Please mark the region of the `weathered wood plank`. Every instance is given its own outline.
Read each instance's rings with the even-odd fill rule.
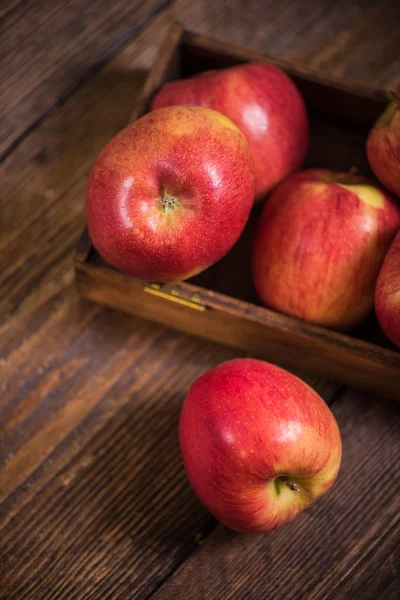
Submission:
[[[343,75],[380,86],[395,86],[400,83],[397,26],[400,20],[400,4],[395,0],[356,0],[350,3],[345,0],[330,1],[319,0],[302,4],[295,0],[279,3],[273,1],[263,2],[256,0],[231,2],[227,0],[218,2],[203,1],[192,3],[179,0],[176,4],[176,15],[187,28],[195,27],[196,32],[212,35],[220,40],[246,46],[279,57],[338,75]]]
[[[5,408],[13,410],[0,438],[12,452],[4,457],[0,471],[1,521],[0,545],[2,589],[8,598],[74,598],[96,593],[96,599],[123,592],[135,597],[150,593],[195,546],[195,533],[207,534],[215,521],[199,506],[187,483],[179,455],[176,429],[181,403],[189,384],[206,369],[236,354],[232,351],[114,312],[102,310],[88,303],[78,303],[73,290],[67,289],[58,297],[33,310],[29,319],[14,318],[1,329],[11,351],[3,366],[6,385],[19,378],[20,385],[9,384]],[[312,379],[327,399],[335,393],[336,385]],[[40,312],[48,313],[48,318],[42,322]]]
[[[333,594],[332,598],[341,597],[332,592],[338,583],[365,558],[374,573],[382,567],[381,559],[387,559],[385,552],[374,554],[380,539],[390,531],[393,540],[393,529],[399,521],[400,503],[397,483],[400,477],[400,466],[397,457],[400,451],[400,408],[397,403],[383,403],[374,398],[367,399],[348,390],[333,403],[333,410],[341,430],[343,445],[343,462],[338,481],[327,496],[290,524],[269,534],[256,536],[237,534],[219,525],[205,542],[169,579],[152,597],[156,600],[185,599],[189,590],[191,599],[211,600],[215,598],[234,599],[249,598],[294,599],[298,598],[319,599]],[[352,594],[342,597],[353,598],[364,598],[365,589],[363,578],[355,577],[350,587]],[[377,581],[375,589],[381,589]]]
[[[362,600],[397,600],[399,593],[400,548],[399,541],[399,524],[398,520],[384,536],[377,535],[374,543],[368,553],[361,557],[356,568],[348,570],[340,583],[336,581],[334,589],[327,591],[326,600],[346,600],[359,597],[362,581]]]
[[[1,19],[7,15],[12,11],[16,10],[25,0],[2,0],[0,7],[0,19]]]
[[[93,316],[89,327],[80,327],[82,314],[76,314],[76,334],[57,349],[50,343],[47,322],[26,341],[28,354],[33,358],[42,346],[48,349],[39,362],[47,365],[39,375],[40,382],[58,374],[74,361],[86,362],[83,382],[81,373],[73,371],[69,385],[40,392],[37,405],[27,408],[23,420],[10,422],[9,448],[13,442],[20,448],[7,461],[0,472],[0,486],[3,496],[33,473],[21,490],[2,505],[1,523],[8,521],[1,533],[1,568],[8,566],[0,576],[2,591],[8,597],[56,597],[56,588],[65,586],[72,589],[77,583],[87,591],[101,582],[120,581],[120,575],[113,575],[113,567],[124,557],[127,582],[133,575],[139,587],[145,582],[149,571],[153,571],[154,581],[194,544],[194,535],[201,524],[208,528],[209,518],[205,511],[199,521],[190,519],[195,504],[182,473],[176,441],[176,422],[183,391],[200,370],[219,361],[226,351],[207,345],[199,349],[198,342],[146,323],[134,320],[119,314],[105,311]],[[94,307],[88,304],[80,308],[73,293],[67,290],[58,300],[58,308],[52,300],[47,303],[50,323],[54,313],[61,312],[74,321],[73,310],[93,313]],[[71,570],[86,568],[91,575],[87,581],[79,576],[61,581],[58,575],[52,581],[54,565],[72,561]],[[38,590],[45,574],[46,590],[29,592],[31,568],[36,572]],[[52,321],[51,336],[62,338],[65,332],[65,321]],[[29,419],[34,421],[34,430],[25,440],[24,429]],[[21,386],[27,388],[32,383],[28,374],[22,377]],[[41,531],[46,522],[54,532],[54,538]],[[49,398],[55,391],[57,400],[48,414]],[[51,538],[60,548],[49,555]],[[45,467],[35,471],[45,457],[52,454]],[[176,510],[181,506],[186,518],[176,519]],[[15,372],[21,368],[13,351]],[[61,597],[72,597],[72,592],[62,592]],[[36,380],[36,370],[32,368],[31,377]],[[25,554],[33,559],[27,562],[22,558]],[[67,437],[61,449],[55,447]],[[14,330],[14,336],[19,337],[22,332]],[[81,534],[84,544],[75,537]],[[78,552],[82,560],[75,561]]]
[[[6,11],[0,22],[0,104],[2,108],[0,119],[0,159],[7,155],[23,136],[58,103],[73,91],[122,48],[125,43],[143,26],[150,16],[167,5],[167,0],[133,0],[129,2],[118,0],[110,3],[106,0],[94,2],[78,0],[69,1],[61,0],[51,1],[36,0],[20,4],[17,10]]]

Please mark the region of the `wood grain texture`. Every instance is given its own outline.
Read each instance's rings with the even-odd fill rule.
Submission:
[[[23,2],[6,10],[0,20],[0,104],[2,108],[0,120],[0,160],[10,152],[24,134],[45,116],[56,104],[61,102],[117,52],[140,28],[153,14],[168,4],[167,0],[133,0],[129,2],[122,0],[111,2],[100,0],[93,2],[79,0],[36,0]]]
[[[230,590],[244,585],[240,550],[251,542],[255,564],[262,564],[264,548],[259,538],[235,537],[221,528],[199,548],[196,541],[206,538],[216,524],[199,505],[186,482],[177,450],[176,425],[183,396],[191,381],[209,367],[237,353],[79,300],[70,285],[72,274],[71,252],[82,230],[85,180],[98,151],[128,120],[148,70],[172,21],[180,19],[187,28],[339,75],[344,74],[377,85],[392,87],[400,80],[397,28],[398,2],[361,0],[353,2],[318,0],[309,3],[289,2],[180,0],[154,18],[135,38],[137,2],[93,3],[77,3],[41,2],[43,13],[31,15],[38,2],[9,0],[0,6],[1,42],[8,45],[2,60],[16,68],[1,73],[8,121],[2,129],[13,148],[1,165],[0,220],[0,363],[1,374],[0,425],[0,487],[3,499],[0,515],[0,599],[147,598],[175,571],[182,582],[179,566],[194,550],[193,560],[208,563],[216,543],[215,570],[226,555],[234,567],[209,575],[211,583]],[[284,556],[273,545],[268,573],[285,590],[291,574],[282,575],[281,564],[292,564],[302,586],[313,585],[314,597],[334,597],[335,589],[362,598],[363,580],[376,573],[379,580],[367,584],[384,595],[385,580],[392,594],[398,534],[391,516],[396,507],[387,466],[399,441],[393,406],[375,399],[368,405],[349,391],[337,405],[348,453],[337,491],[289,527],[298,546],[283,538]],[[333,536],[332,567],[322,559],[326,549],[320,534],[326,530]],[[339,390],[334,384],[311,381],[327,400],[334,399]],[[372,482],[365,501],[365,479],[350,487],[349,481],[358,468]],[[312,581],[305,581],[308,571],[299,557],[299,547],[315,566]],[[384,465],[379,486],[373,470]],[[340,528],[343,539],[331,529],[330,520]],[[349,504],[338,498],[342,484]],[[185,598],[196,597],[189,582]],[[350,443],[348,427],[355,432],[354,445]],[[97,67],[111,55],[116,56],[97,71]],[[268,536],[263,542],[267,548],[272,541]],[[45,35],[50,24],[55,33]]]
[[[355,579],[346,598],[398,598],[392,582],[393,572],[386,573],[385,562],[394,553],[393,536],[398,537],[400,506],[397,483],[400,477],[400,468],[396,457],[400,451],[400,407],[396,404],[385,404],[347,392],[340,396],[333,404],[333,410],[341,430],[343,445],[343,461],[339,478],[329,494],[294,522],[267,535],[254,536],[237,534],[219,525],[204,543],[153,596],[154,600],[183,599],[187,597],[204,600],[222,598],[226,600],[246,598],[250,600],[262,599],[337,598],[336,589],[364,562],[371,565],[375,553],[380,547],[380,540],[388,535],[388,546],[379,550],[384,561],[372,572],[378,577],[373,589],[384,591],[385,580],[393,586],[389,595],[370,595],[362,577]]]
[[[240,1],[219,0],[215,2],[199,1],[194,5],[179,0],[175,5],[175,14],[185,27],[207,35],[213,36],[223,41],[245,46],[278,57],[337,75],[343,75],[380,86],[395,85],[400,82],[397,42],[397,25],[400,19],[400,6],[396,0],[356,0],[350,3],[345,0],[338,0],[334,3],[327,0],[310,0],[307,4],[294,0],[280,4],[271,0],[264,2],[258,0]]]
[[[235,353],[209,343],[196,340],[118,313],[100,310],[94,305],[79,302],[71,288],[14,324],[14,319],[3,327],[2,336],[7,342],[9,358],[3,367],[8,391],[2,400],[2,413],[8,415],[8,425],[0,434],[1,449],[0,494],[3,501],[0,514],[1,589],[7,598],[71,598],[96,592],[96,597],[129,593],[131,597],[141,597],[143,586],[148,594],[196,545],[195,534],[206,535],[215,523],[194,497],[185,478],[177,444],[177,422],[183,397],[190,383],[203,372],[221,361],[234,357]],[[328,399],[337,390],[336,385],[311,379],[311,383]],[[16,485],[21,485],[17,493],[9,495]],[[69,575],[60,579],[60,571]]]
[[[18,8],[18,6],[22,4],[25,0],[2,0],[0,7],[0,18],[2,18]]]
[[[356,598],[360,588],[360,582],[362,582],[362,594],[363,600],[389,600],[398,598],[398,588],[400,564],[399,525],[398,521],[381,537],[377,531],[375,543],[371,543],[371,549],[361,558],[354,569],[349,568],[336,588],[326,596],[327,600],[346,600],[350,598]]]
[[[70,314],[70,328],[80,331],[57,347],[46,344],[47,351],[40,357],[40,363],[46,366],[42,372],[21,373],[22,388],[35,390],[53,375],[58,384],[38,395],[38,405],[31,411],[36,425],[26,441],[28,421],[12,423],[7,446],[14,451],[3,467],[0,480],[3,494],[7,494],[10,485],[24,479],[49,455],[47,476],[37,472],[25,482],[25,494],[11,497],[3,505],[2,517],[9,523],[1,530],[2,559],[1,588],[6,597],[73,597],[78,591],[88,593],[94,589],[100,598],[100,587],[129,585],[136,593],[151,575],[150,591],[165,571],[193,546],[196,530],[207,531],[211,520],[198,506],[186,483],[178,455],[176,436],[176,422],[184,391],[197,373],[219,361],[226,352],[210,345],[199,348],[195,342],[148,324],[114,313],[93,314],[93,305],[81,305],[70,290],[46,306],[53,336],[63,339],[65,331],[64,314]],[[25,340],[26,354],[36,355],[46,337],[47,322]],[[67,382],[58,380],[58,374],[74,363],[86,363],[86,371],[74,370]],[[50,396],[56,392],[59,402],[48,411]],[[26,504],[32,484],[36,487],[34,497]],[[59,568],[72,575],[60,581]],[[53,450],[65,438],[63,446],[55,456]],[[18,360],[14,365],[20,373],[22,364]],[[12,408],[20,398],[11,399]],[[198,515],[190,520],[196,507]],[[86,327],[82,325],[82,319],[88,319]],[[121,564],[126,575],[121,578]],[[83,421],[77,431],[77,420]]]

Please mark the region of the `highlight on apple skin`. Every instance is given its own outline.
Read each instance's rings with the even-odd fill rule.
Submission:
[[[396,236],[384,260],[378,279],[375,294],[375,309],[378,320],[384,332],[390,340],[400,348],[400,231]]]
[[[86,195],[86,212],[89,234],[96,249],[105,260],[113,266],[133,276],[143,279],[159,281],[176,281],[188,278],[210,266],[230,250],[239,237],[246,223],[254,201],[255,183],[253,164],[245,138],[231,121],[216,111],[199,107],[170,107],[149,113],[116,135],[100,153],[91,171]]]
[[[286,180],[274,191],[260,216],[253,249],[253,279],[258,296],[266,306],[295,317],[338,330],[347,330],[359,324],[373,308],[375,287],[379,271],[387,251],[400,225],[400,210],[396,202],[382,189],[363,177],[351,173],[345,174],[322,169],[311,169],[299,173]]]
[[[370,165],[376,176],[385,187],[400,197],[400,99],[392,93],[393,100],[386,110],[378,120],[370,132],[367,141],[367,154]]]
[[[256,179],[256,199],[260,200],[283,179],[301,167],[304,161],[308,147],[309,128],[306,108],[301,95],[293,81],[280,69],[271,64],[255,62],[229,68],[201,73],[190,78],[168,83],[162,87],[152,102],[152,109],[174,105],[198,105],[214,109],[222,113],[235,123],[246,137],[254,160]]]
[[[291,520],[329,490],[338,475],[341,459],[341,437],[335,418],[321,397],[305,383],[290,373],[269,363],[249,358],[232,360],[221,364],[207,372],[193,383],[184,402],[179,422],[179,439],[185,469],[192,488],[206,508],[221,522],[233,529],[245,532],[262,532],[271,530]]]

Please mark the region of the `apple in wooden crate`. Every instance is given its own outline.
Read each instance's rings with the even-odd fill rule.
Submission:
[[[308,146],[308,119],[304,102],[295,84],[282,70],[268,63],[255,62],[220,70],[205,72],[189,78],[168,83],[162,87],[153,100],[152,108],[175,105],[198,105],[214,109],[224,114],[236,124],[246,137],[254,160],[257,186],[256,197],[260,200],[280,181],[303,165]]]
[[[292,519],[330,489],[337,475],[341,459],[341,438],[335,418],[321,397],[305,383],[285,370],[263,361],[252,359],[237,359],[223,363],[209,371],[193,383],[184,402],[179,422],[179,439],[185,469],[190,483],[200,500],[215,517],[227,526],[239,531],[256,532],[271,530]]]
[[[253,250],[253,280],[260,299],[267,306],[290,315],[335,329],[346,330],[360,323],[373,308],[375,285],[383,260],[393,238],[400,226],[400,210],[396,203],[385,191],[366,179],[353,173],[344,174],[322,169],[311,169],[294,175],[281,184],[270,197],[260,217]]]
[[[149,113],[116,135],[101,152],[92,169],[87,189],[86,210],[88,229],[93,244],[102,257],[113,266],[133,276],[143,279],[161,281],[175,281],[185,279],[205,269],[227,253],[239,237],[246,223],[254,200],[255,182],[253,165],[246,140],[237,127],[228,119],[216,111],[199,107],[170,107]]]
[[[382,184],[397,195],[400,196],[400,100],[396,95],[392,94],[393,100],[374,126],[369,135],[367,141],[367,154],[370,165],[375,174]]]
[[[400,347],[400,231],[396,236],[384,260],[378,279],[375,294],[375,308],[379,323],[387,336],[393,343]]]

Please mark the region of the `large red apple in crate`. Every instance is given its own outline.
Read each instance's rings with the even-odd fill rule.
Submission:
[[[87,190],[86,211],[89,234],[99,254],[113,266],[135,277],[159,281],[175,281],[185,279],[205,269],[226,254],[239,237],[247,221],[254,198],[255,184],[253,166],[246,140],[236,126],[223,115],[210,109],[195,107],[170,107],[146,115],[116,135],[101,152],[92,169]]]
[[[298,173],[285,181],[275,190],[264,209],[259,222],[253,252],[253,273],[255,286],[261,300],[268,306],[293,316],[336,329],[346,330],[360,323],[372,309],[376,282],[381,265],[392,240],[400,226],[400,211],[396,203],[386,192],[364,178],[354,174],[344,174],[321,169]]]

